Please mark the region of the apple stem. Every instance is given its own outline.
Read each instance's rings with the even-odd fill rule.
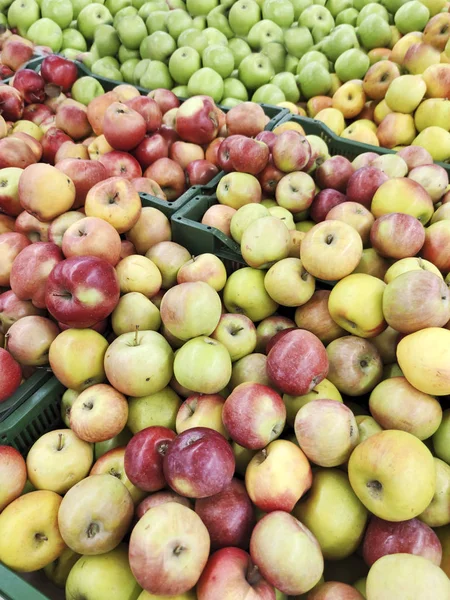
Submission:
[[[258,567],[255,565],[251,563],[249,566],[247,573],[247,579],[248,583],[252,586],[256,585],[260,580],[261,579]]]
[[[45,534],[41,533],[37,533],[35,534],[35,538],[38,542],[47,541],[48,541],[48,537]]]
[[[59,433],[58,436],[58,440],[57,451],[61,451],[63,449],[64,445],[64,437],[62,433]]]
[[[134,345],[137,346],[139,345],[138,335],[139,331],[139,325],[136,325],[135,332],[134,341]]]
[[[9,336],[9,335],[7,332],[4,337],[4,342],[3,346],[6,351],[7,349],[8,342]]]
[[[87,537],[89,538],[93,538],[94,536],[98,534],[100,529],[98,524],[96,523],[90,523],[87,529]]]

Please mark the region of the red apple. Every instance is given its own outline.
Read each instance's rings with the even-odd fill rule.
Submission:
[[[304,169],[308,163],[311,157],[311,147],[306,137],[294,130],[287,130],[278,135],[272,149],[272,156],[275,166],[280,170],[287,173]]]
[[[131,180],[142,176],[142,170],[140,164],[133,156],[126,152],[125,152],[115,150],[101,155],[98,161],[105,167],[106,171],[107,177],[122,177],[131,181]]]
[[[35,156],[36,161],[41,161],[43,151],[42,146],[38,140],[34,138],[30,135],[24,132],[17,131],[9,135],[10,139],[19,139],[24,141],[30,148]]]
[[[145,119],[147,133],[151,133],[158,130],[162,123],[162,112],[155,100],[147,96],[143,96],[139,95],[126,101],[125,104],[140,114]]]
[[[0,295],[0,333],[6,334],[12,324],[26,316],[38,315],[42,316],[44,311],[35,307],[30,300],[21,300],[15,295],[13,291],[9,290]]]
[[[26,104],[39,103],[44,101],[46,96],[44,88],[45,86],[45,82],[41,75],[31,69],[21,69],[15,75],[13,81],[14,88],[18,90]]]
[[[26,211],[24,211],[16,218],[15,227],[16,232],[25,234],[31,242],[49,242],[49,234],[50,222],[42,222]]]
[[[173,201],[183,194],[186,188],[185,176],[183,170],[178,163],[168,158],[160,158],[148,167],[144,172],[144,176],[155,181],[160,186],[168,201]]]
[[[13,71],[17,71],[20,67],[31,59],[34,53],[33,44],[27,40],[17,35],[11,35],[5,42],[2,47],[2,51],[0,57],[0,62],[10,67]]]
[[[234,107],[229,110],[226,116],[226,123],[229,135],[233,135],[237,134],[249,137],[254,137],[263,131],[266,124],[266,116],[262,107],[254,102],[243,102]]]
[[[103,123],[105,112],[110,105],[117,102],[118,98],[116,94],[113,90],[92,99],[87,106],[87,116],[92,129],[97,136],[103,134]]]
[[[41,141],[43,152],[42,160],[47,163],[54,164],[55,162],[56,153],[63,143],[69,141],[73,141],[72,138],[59,128],[55,127],[52,127],[46,131]]]
[[[119,262],[121,250],[121,240],[120,236],[114,227],[102,219],[95,217],[86,217],[75,222],[66,230],[62,239],[62,250],[66,258],[77,256],[94,256],[105,260],[114,266]]]
[[[115,102],[106,109],[103,122],[103,133],[108,143],[116,150],[129,151],[136,147],[144,138],[146,133],[147,127],[145,119],[140,113],[125,105],[119,102]]]
[[[141,489],[148,492],[154,492],[162,489],[166,486],[166,482],[163,471],[163,460],[168,448],[170,444],[176,436],[174,432],[166,427],[156,426],[152,426],[146,428],[135,434],[127,445],[125,453],[125,472],[132,483]]]
[[[144,170],[160,158],[168,158],[169,154],[169,144],[160,133],[156,133],[151,136],[146,136],[141,142],[133,151],[133,155],[138,161],[141,166]]]
[[[16,361],[25,366],[39,366],[48,364],[48,356],[50,345],[60,332],[59,328],[51,319],[40,316],[26,316],[14,323],[10,328],[7,335],[8,345],[8,350]]]
[[[148,178],[144,177],[139,177],[132,180],[132,184],[136,191],[141,194],[141,193],[148,194],[166,201],[167,197],[156,182]]]
[[[16,257],[25,247],[31,244],[29,240],[23,233],[9,232],[11,233],[6,233],[0,234],[0,286],[9,287],[11,267]]]
[[[285,173],[279,170],[274,164],[271,158],[268,163],[264,169],[259,173],[258,178],[263,192],[271,197],[274,197],[277,186],[279,182],[285,175]]]
[[[62,261],[54,267],[47,280],[45,295],[46,306],[51,315],[58,321],[75,328],[87,328],[104,319],[113,311],[119,300],[120,292],[118,280],[115,270],[106,260],[92,256],[75,256]]]
[[[71,178],[75,186],[76,194],[73,208],[78,208],[84,205],[87,194],[91,188],[98,183],[108,178],[106,169],[100,161],[88,160],[81,160],[73,158],[67,158],[57,163],[55,167]]]
[[[18,388],[21,382],[22,376],[21,368],[18,362],[13,358],[11,354],[2,348],[0,348],[0,402],[7,400]]]
[[[390,213],[377,218],[372,226],[370,233],[370,241],[372,246],[381,256],[390,258],[399,259],[415,256],[421,249],[425,241],[425,229],[421,222],[416,218],[410,215],[402,213]]]
[[[267,144],[268,146],[270,151],[272,152],[274,144],[278,137],[276,134],[271,131],[264,130],[256,135],[255,138],[256,140],[261,141]]]
[[[370,210],[372,199],[375,193],[380,186],[390,178],[380,169],[370,166],[366,166],[357,170],[353,173],[348,181],[346,191],[347,199],[354,202],[358,202]]]
[[[189,429],[178,435],[170,445],[164,458],[163,467],[166,480],[171,488],[179,494],[192,498],[205,498],[219,493],[229,484],[233,476],[235,467],[235,459],[230,445],[222,435],[214,430],[203,427],[197,427]]]
[[[336,190],[332,189],[323,189],[314,198],[310,206],[310,217],[317,223],[324,221],[329,211],[334,207],[350,199],[347,196]]]
[[[8,79],[14,75],[14,71],[8,66],[5,64],[0,64],[0,80],[3,80]]]
[[[170,490],[164,490],[150,494],[144,499],[140,503],[136,508],[136,518],[139,520],[146,512],[152,508],[168,502],[175,502],[183,505],[188,508],[192,508],[190,500],[177,494]]]
[[[195,160],[189,163],[186,168],[186,177],[188,186],[199,185],[205,185],[211,181],[219,172],[219,170],[216,165],[206,160],[199,159],[201,160]]]
[[[424,148],[420,146],[408,146],[398,151],[398,155],[406,162],[409,171],[416,167],[424,165],[433,165],[433,159],[430,153]]]
[[[0,140],[0,169],[11,167],[14,167],[24,169],[28,166],[36,163],[36,157],[30,147],[24,140],[7,137]]]
[[[218,135],[219,129],[219,124],[214,102],[209,96],[194,96],[185,101],[178,109],[176,115],[176,130],[178,134],[184,141],[199,144],[205,144],[209,143]]]
[[[161,88],[158,88],[153,90],[148,93],[148,97],[153,98],[158,105],[163,115],[168,111],[173,108],[178,108],[180,105],[180,101],[174,93],[169,90]]]
[[[326,345],[335,339],[346,335],[346,333],[331,317],[328,307],[328,303],[331,290],[316,290],[308,302],[297,308],[295,315],[295,321],[298,327],[310,331],[314,334]]]
[[[24,100],[20,92],[15,87],[7,85],[0,85],[0,104],[2,112],[2,117],[7,121],[12,121],[14,122],[22,118],[24,107]]]
[[[205,153],[205,159],[212,163],[217,167],[219,167],[219,160],[218,156],[219,148],[222,142],[226,138],[218,137],[212,141],[207,147]]]
[[[80,140],[91,135],[92,131],[87,115],[87,109],[85,105],[70,98],[68,98],[58,106],[56,113],[55,126],[63,131],[74,140]]]
[[[24,108],[22,116],[22,120],[28,120],[40,126],[44,120],[54,115],[52,109],[46,105],[41,103],[35,104],[30,104]]]
[[[296,329],[296,327],[289,327],[277,332],[274,336],[269,339],[266,345],[265,350],[266,355],[268,355],[270,351],[277,342],[281,339],[292,329]]]
[[[66,93],[70,91],[73,85],[78,78],[78,70],[76,64],[72,61],[57,55],[50,55],[45,57],[41,65],[40,73],[47,84],[52,84],[61,88],[62,92]]]
[[[0,489],[2,490],[0,494],[0,513],[8,505],[22,494],[27,478],[27,470],[26,463],[20,452],[11,446],[5,445],[0,445]]]
[[[345,193],[349,179],[354,172],[354,168],[351,162],[345,157],[337,155],[326,160],[315,170],[315,178],[316,182],[322,189],[327,188],[335,189],[344,193]]]
[[[219,159],[220,167],[227,171],[237,171],[257,175],[265,168],[269,160],[270,152],[268,147],[265,143],[239,135],[235,135],[229,137],[224,140],[219,148]]]
[[[168,148],[170,149],[171,145],[176,141],[180,140],[180,138],[176,130],[173,128],[163,124],[158,131],[158,135],[159,134],[165,139],[168,144]]]

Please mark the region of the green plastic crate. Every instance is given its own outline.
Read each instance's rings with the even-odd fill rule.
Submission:
[[[0,403],[0,424],[14,411],[20,406],[32,395],[51,378],[52,374],[47,368],[38,368],[36,372],[23,383],[20,386],[16,392],[4,402]]]
[[[0,600],[51,600],[46,596],[18,575],[0,563]]]

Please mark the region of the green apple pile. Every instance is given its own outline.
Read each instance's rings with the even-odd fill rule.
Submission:
[[[137,84],[149,89],[160,88],[174,89],[177,95],[186,97],[198,94],[209,94],[218,102],[228,106],[250,99],[271,104],[292,103],[318,95],[332,94],[342,82],[363,78],[371,63],[370,51],[380,48],[391,48],[403,34],[422,31],[432,16],[449,9],[445,0],[386,0],[379,2],[359,0],[225,0],[221,3],[217,0],[112,0],[93,2],[87,0],[1,0],[8,25],[38,45],[43,45],[70,58],[80,57],[95,75]]]

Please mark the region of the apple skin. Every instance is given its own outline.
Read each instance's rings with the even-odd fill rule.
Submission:
[[[210,543],[208,531],[198,515],[193,510],[175,502],[168,502],[154,507],[143,515],[132,531],[129,546],[129,562],[133,574],[140,586],[150,594],[158,596],[175,596],[183,594],[195,586],[208,560]]]
[[[349,179],[347,184],[346,193],[348,200],[355,202],[358,202],[370,210],[372,199],[375,193],[381,185],[390,178],[380,169],[370,166],[365,166],[356,170]]]
[[[69,226],[62,237],[62,250],[66,258],[77,256],[94,256],[105,260],[114,266],[119,262],[121,250],[121,240],[119,235],[114,227],[102,219],[95,217],[83,217]]]
[[[255,600],[276,600],[275,590],[259,573],[253,564],[248,553],[239,548],[229,547],[217,551],[210,558],[199,580],[196,590],[198,600],[216,600],[218,596],[223,600],[251,598]]]
[[[161,490],[163,491],[156,492],[149,495],[140,502],[136,508],[135,515],[138,520],[149,510],[154,507],[170,502],[175,502],[183,505],[188,508],[193,508],[190,500],[177,494],[170,490]]]
[[[33,316],[31,315],[43,316],[45,311],[37,308],[28,300],[21,300],[15,295],[13,291],[9,290],[0,295],[0,333],[6,334],[12,324],[26,316]]]
[[[162,123],[162,112],[156,101],[149,97],[140,95],[126,101],[125,104],[140,114],[145,119],[147,133],[151,133],[158,130]]]
[[[10,282],[11,288],[18,298],[22,300],[32,300],[33,304],[38,308],[46,308],[45,289],[48,277],[53,267],[63,260],[61,249],[55,244],[48,242],[37,242],[23,249],[15,259],[11,269]]]
[[[406,163],[408,167],[408,171],[410,171],[416,167],[424,165],[433,165],[433,159],[430,153],[426,149],[419,146],[408,146],[399,150],[398,154]]]
[[[152,135],[146,137],[141,141],[133,151],[132,154],[138,161],[144,171],[152,164],[161,158],[169,158],[169,145],[167,141],[160,133],[157,132]]]
[[[318,586],[308,594],[308,600],[365,600],[361,593],[352,586],[345,583],[334,581],[328,581]]]
[[[94,132],[97,136],[103,134],[103,122],[105,113],[108,107],[115,102],[117,102],[118,98],[116,92],[113,90],[92,99],[87,106],[87,116],[90,124]]]
[[[85,208],[86,216],[93,216],[103,218],[113,226],[120,233],[128,232],[137,222],[141,214],[142,207],[140,197],[129,180],[119,177],[112,177],[96,183],[87,193],[85,204]]]
[[[60,87],[62,92],[66,93],[70,91],[73,85],[78,78],[78,71],[75,63],[74,62],[57,55],[51,55],[45,57],[41,65],[40,73],[46,83],[50,83]]]
[[[26,483],[27,477],[27,473],[25,460],[21,455],[18,450],[10,446],[4,445],[0,445],[0,512],[15,499],[20,496]]]
[[[105,111],[103,122],[103,133],[108,143],[116,150],[129,151],[136,147],[144,138],[147,128],[146,122],[143,116],[135,110],[119,102],[113,102]]]
[[[50,313],[56,320],[72,327],[87,328],[104,319],[113,311],[119,301],[120,291],[117,275],[112,265],[105,260],[94,256],[74,256],[59,263],[52,271],[47,280],[45,297],[46,305]]]
[[[186,168],[186,173],[187,183],[189,186],[198,185],[205,185],[211,181],[219,172],[219,170],[216,165],[207,160],[199,159],[200,160],[195,160],[189,163]]]
[[[163,459],[169,445],[175,439],[176,435],[173,431],[165,427],[159,427],[155,426],[146,428],[135,434],[127,445],[125,453],[125,472],[132,483],[141,489],[147,492],[155,492],[164,488],[166,484],[163,472]]]
[[[48,364],[48,355],[49,347],[60,331],[58,327],[52,320],[39,316],[33,315],[24,317],[13,323],[8,332],[7,338],[8,350],[15,359],[23,366],[39,366]]]
[[[163,461],[164,476],[169,485],[173,490],[181,495],[193,498],[203,498],[215,495],[223,490],[231,481],[235,467],[235,460],[231,447],[224,437],[214,430],[202,427],[197,427],[185,431],[177,436],[168,448]]]
[[[311,147],[306,137],[302,135],[298,132],[293,130],[287,130],[278,135],[276,140],[272,149],[272,158],[275,166],[280,170],[286,173],[303,170],[308,163],[311,157]]]
[[[269,443],[278,437],[283,431],[286,419],[286,411],[285,406],[280,395],[270,388],[261,384],[248,382],[237,386],[227,398],[224,405],[222,415],[223,423],[233,440],[245,448],[257,450],[265,447]],[[286,330],[279,333],[285,333],[290,330]]]
[[[6,137],[0,140],[0,169],[11,167],[14,167],[24,169],[29,166],[36,163],[36,157],[29,145],[20,139],[10,137]]]
[[[74,182],[76,193],[73,208],[78,208],[84,205],[87,194],[91,188],[98,183],[108,178],[107,172],[101,161],[67,158],[55,164],[56,168],[66,174]]]
[[[160,186],[168,201],[173,201],[183,194],[186,188],[186,184],[184,172],[181,166],[177,163],[169,158],[160,158],[153,163],[144,171],[144,177],[147,177],[153,180]]]
[[[4,349],[0,347],[0,372],[1,376],[0,383],[0,403],[6,400],[19,388],[22,378],[22,369],[18,362],[14,359],[12,355]]]
[[[14,122],[22,118],[24,107],[24,100],[20,92],[15,87],[7,85],[0,85],[0,102],[2,106],[2,115],[5,121],[12,121]]]
[[[185,101],[178,109],[176,115],[176,130],[178,134],[184,141],[199,144],[208,144],[216,138],[219,132],[219,123],[214,102],[209,96],[194,96]]]
[[[15,131],[15,127],[9,135],[10,139],[19,139],[25,142],[30,148],[34,154],[37,161],[40,161],[42,157],[43,151],[42,145],[41,145],[40,141],[31,135],[23,131]]]
[[[45,223],[40,221],[35,217],[26,211],[24,211],[18,215],[15,222],[15,231],[25,234],[31,242],[49,242],[50,224],[49,222]]]
[[[287,317],[277,316],[273,316],[262,320],[256,329],[257,341],[255,352],[262,352],[267,354],[267,343],[280,331],[287,329],[295,328],[295,322]]]
[[[176,421],[176,431],[178,434],[188,429],[199,426],[206,426],[217,431],[228,440],[230,436],[223,423],[222,415],[225,398],[219,394],[194,394],[185,399],[177,414]]]
[[[324,161],[315,171],[315,179],[320,188],[328,188],[335,189],[345,194],[347,188],[348,182],[355,170],[351,162],[346,158],[342,156],[334,156]]]
[[[244,483],[234,477],[229,484],[219,493],[210,497],[195,500],[195,511],[200,517],[207,528],[210,535],[211,545],[211,551],[231,546],[248,550],[251,532],[254,524],[254,510]]]
[[[33,44],[25,39],[13,34],[5,40],[1,45],[2,50],[1,59],[1,63],[8,66],[13,71],[18,70],[22,65],[30,60],[33,56]]]
[[[324,221],[329,211],[336,206],[348,200],[347,196],[337,190],[329,189],[323,189],[314,198],[310,206],[310,218],[316,223]]]
[[[270,155],[270,151],[268,147],[265,143],[240,135],[234,135],[225,139],[219,148],[219,159],[221,168],[227,171],[236,171],[253,175],[257,175],[265,168],[268,163]]]
[[[40,103],[44,101],[46,95],[44,90],[45,82],[41,75],[31,69],[24,68],[18,71],[13,78],[12,84],[21,94],[27,104],[34,103]]]
[[[398,522],[389,522],[372,515],[365,533],[362,549],[363,557],[366,563],[370,567],[381,557],[389,554],[406,553],[422,556],[438,566],[440,565],[442,557],[442,546],[435,532],[427,525],[416,518]]]
[[[310,332],[305,330],[293,330],[283,337],[269,352],[267,360],[267,373],[277,388],[291,395],[302,395],[307,393],[327,376],[329,366],[325,348],[318,338]]]
[[[30,241],[26,236],[21,233],[11,232],[0,234],[0,286],[5,287],[9,287],[11,267],[16,257],[25,247],[30,246]]]
[[[285,175],[285,173],[275,167],[271,158],[268,163],[264,169],[258,174],[258,179],[260,183],[262,191],[266,194],[273,197],[275,193],[277,186],[279,182]]]
[[[421,249],[425,241],[425,229],[418,219],[410,215],[401,213],[390,213],[382,216],[375,220],[370,233],[370,239],[371,245],[381,256],[390,258],[399,259],[415,256]]]
[[[126,239],[133,244],[138,254],[145,255],[151,247],[162,241],[170,241],[172,238],[170,222],[166,216],[160,211],[153,207],[143,207],[136,223],[126,234]]]
[[[42,155],[42,161],[54,165],[56,154],[62,144],[69,141],[73,142],[72,138],[67,133],[56,127],[52,126],[45,132],[41,142],[43,154]]]
[[[142,170],[141,166],[136,158],[128,153],[122,151],[114,150],[110,152],[107,152],[100,157],[98,161],[105,167],[107,177],[122,177],[130,181],[142,176]]]
[[[87,109],[85,105],[70,98],[67,98],[57,107],[55,121],[54,123],[56,127],[63,131],[74,140],[83,140],[93,132],[87,117]]]
[[[255,137],[264,130],[266,123],[266,116],[262,107],[255,103],[251,102],[243,102],[229,110],[226,116],[226,123],[228,131],[228,135],[232,135],[237,134],[249,137]]]

